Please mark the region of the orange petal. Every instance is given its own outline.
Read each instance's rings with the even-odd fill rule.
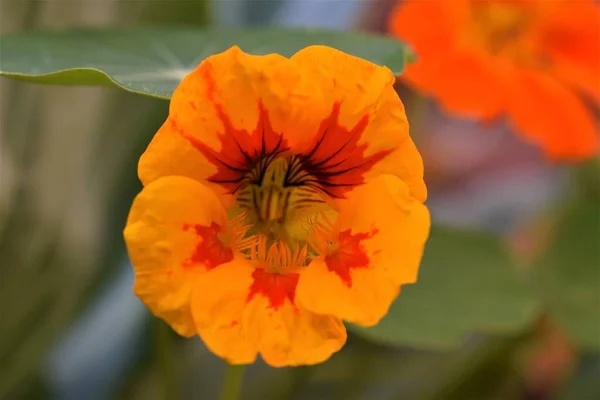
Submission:
[[[292,143],[309,132],[316,132],[320,122],[331,110],[324,107],[321,91],[308,77],[302,74],[290,60],[278,55],[253,56],[243,52],[235,46],[225,52],[209,57],[200,64],[198,68],[185,77],[172,96],[169,117],[140,160],[139,174],[144,185],[159,177],[170,175],[183,175],[199,181],[224,179],[223,171],[227,164],[235,169],[242,169],[247,157],[264,150],[265,126],[268,126],[267,146],[275,145],[279,140]],[[231,188],[226,185],[219,190],[219,194],[227,194]],[[224,185],[216,185],[215,190]]]
[[[134,292],[149,308],[155,315],[165,320],[179,333],[185,336],[192,336],[197,333],[189,308],[191,292],[195,282],[207,269],[213,268],[233,258],[233,251],[222,244],[216,235],[226,224],[225,211],[214,193],[204,185],[185,177],[165,177],[154,181],[143,189],[133,203],[124,233],[129,255],[136,275],[134,287]]]
[[[526,137],[541,146],[546,154],[551,158],[569,160],[579,160],[595,155],[598,150],[598,134],[594,120],[582,101],[571,91],[556,80],[544,73],[532,70],[519,70],[515,75],[513,90],[510,106],[509,115],[516,128]]]
[[[192,143],[181,134],[174,119],[169,117],[155,135],[145,151],[140,158],[138,166],[138,174],[142,183],[146,185],[161,177],[170,176],[185,176],[200,182],[211,185],[205,180],[216,172],[216,167],[192,145]],[[205,138],[210,139],[221,129],[220,124],[210,107],[202,107],[203,113],[205,113],[203,126],[205,130]],[[212,189],[219,190],[218,186]]]
[[[459,38],[466,24],[469,13],[469,0],[453,0],[452,2],[443,0],[433,1],[407,1],[399,2],[390,15],[388,26],[390,32],[412,46],[416,52],[419,59],[423,56],[430,56],[453,47]],[[424,14],[428,18],[423,18]]]
[[[346,331],[340,320],[333,317],[316,315],[294,305],[297,274],[275,274],[256,267],[246,261],[239,260],[219,267],[204,275],[195,287],[192,304],[192,311],[200,336],[211,351],[231,363],[238,364],[253,363],[259,352],[267,364],[277,367],[322,363],[342,347],[346,339]]]
[[[597,104],[600,104],[600,75],[598,72],[600,68],[600,56],[595,64],[589,66],[580,64],[570,59],[561,59],[555,58],[552,69],[553,73],[562,81],[587,96]]]
[[[401,284],[415,283],[430,224],[428,209],[419,201],[410,196],[408,188],[402,180],[390,175],[383,175],[351,192],[349,199],[338,201],[340,213],[330,232],[322,232],[323,240],[319,249],[321,255],[311,263],[300,277],[296,294],[299,305],[319,314],[333,315],[351,322],[367,326],[375,325],[386,313],[399,292]]]
[[[369,167],[359,173],[368,179],[381,173],[389,173],[396,174],[407,182],[415,197],[425,200],[426,190],[423,180],[423,167],[421,159],[409,135],[408,124],[403,104],[393,89],[395,78],[389,69],[325,46],[310,46],[293,55],[291,60],[318,84],[325,97],[326,104],[337,113],[335,122],[351,130],[360,127],[356,132],[359,136],[355,141],[345,132],[328,132],[328,143],[320,146],[330,148],[329,155],[335,154],[335,157],[350,159],[356,156],[368,161]],[[319,141],[322,137],[318,135],[305,143],[310,147],[314,147],[314,140]],[[356,171],[352,163],[348,168]],[[335,151],[343,148],[342,152]]]
[[[441,103],[446,112],[471,119],[491,119],[496,117],[507,108],[506,78],[506,69],[500,61],[494,59],[486,54],[476,51],[459,50],[451,52],[443,53],[428,58],[424,57],[418,60],[406,70],[405,78],[410,84],[432,96]]]
[[[464,39],[469,37],[469,27],[472,23],[472,18],[469,1],[457,0],[452,2],[444,1],[414,1],[402,2],[395,10],[389,21],[391,32],[414,47],[417,54],[417,61],[407,66],[402,78],[417,89],[437,99],[448,112],[464,117],[491,119],[506,109],[503,67],[483,50],[467,49]]]
[[[593,98],[599,104],[600,102],[600,8],[595,0],[580,0],[578,1],[562,1],[553,3],[550,11],[545,14],[544,19],[539,28],[539,39],[542,43],[546,54],[551,60],[550,67],[553,73],[565,82]]]

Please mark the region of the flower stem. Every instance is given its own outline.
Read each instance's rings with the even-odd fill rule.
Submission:
[[[413,91],[407,105],[408,118],[410,126],[410,134],[414,141],[421,138],[424,133],[426,123],[428,103],[428,99],[422,95],[415,91]]]
[[[238,400],[240,397],[243,376],[245,365],[236,365],[228,364],[226,369],[225,374],[222,385],[221,395],[220,400]]]
[[[155,318],[156,330],[156,337],[157,355],[161,373],[163,397],[166,400],[174,400],[177,398],[176,393],[176,389],[174,365],[173,350],[171,332],[169,326],[165,324],[162,320]]]

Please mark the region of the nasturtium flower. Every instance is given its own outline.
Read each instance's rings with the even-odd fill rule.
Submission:
[[[232,363],[252,363],[259,353],[270,366],[314,364],[324,361],[343,346],[347,337],[343,320],[366,326],[375,325],[387,312],[403,284],[414,283],[431,221],[424,203],[426,196],[421,158],[410,137],[403,104],[393,89],[394,77],[390,70],[325,46],[311,46],[288,58],[275,54],[260,56],[245,54],[237,46],[206,59],[183,80],[172,96],[168,117],[139,161],[139,175],[145,187],[134,201],[124,233],[136,277],[133,291],[156,314],[183,336],[199,335],[211,351]]]
[[[600,99],[600,7],[595,0],[451,0],[432,0],[428,1],[403,1],[399,3],[389,19],[390,32],[411,44],[418,55],[418,61],[408,67],[403,77],[408,84],[436,98],[448,112],[466,117],[488,120],[505,115],[525,139],[540,146],[550,159],[575,161],[597,154],[598,135],[593,115],[585,103],[584,98],[597,105]]]

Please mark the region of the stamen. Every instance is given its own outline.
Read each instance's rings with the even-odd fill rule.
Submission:
[[[263,235],[256,235],[259,237],[255,241],[250,251],[251,260],[258,264],[257,266],[271,272],[283,272],[293,270],[305,266],[307,261],[308,250],[306,245],[300,247],[297,243],[292,251],[288,245],[282,241],[277,241],[269,245],[269,240],[267,236]]]
[[[252,235],[248,237],[245,237],[252,225],[248,222],[249,218],[249,214],[246,210],[242,212],[230,219],[227,226],[227,232],[231,244],[238,253],[244,253],[252,247],[256,241],[256,236]]]
[[[285,226],[288,221],[299,219],[305,215],[317,212],[326,205],[321,189],[302,184],[298,179],[305,179],[306,173],[302,168],[296,156],[290,157],[276,157],[268,162],[265,171],[258,171],[265,167],[262,163],[256,166],[251,176],[261,176],[259,183],[251,181],[239,190],[236,197],[237,206],[251,213],[251,219],[260,233],[272,235],[276,238],[287,240]]]

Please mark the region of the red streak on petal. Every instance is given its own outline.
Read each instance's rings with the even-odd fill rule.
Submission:
[[[257,110],[259,118],[256,127],[251,131],[244,129],[235,129],[229,116],[224,110],[223,106],[215,101],[216,84],[212,75],[212,67],[209,63],[203,70],[203,77],[207,83],[207,96],[214,105],[218,116],[223,125],[223,131],[219,133],[220,149],[215,149],[208,146],[198,137],[182,132],[182,135],[216,167],[217,171],[209,177],[210,181],[220,184],[230,193],[235,193],[258,160],[262,157],[287,149],[287,144],[281,133],[275,132],[271,124],[268,112],[260,101]]]
[[[257,125],[252,130],[235,128],[230,117],[225,111],[217,96],[217,83],[214,77],[213,66],[209,61],[202,65],[202,77],[206,83],[206,96],[214,106],[217,115],[223,126],[223,130],[218,135],[220,146],[210,147],[202,140],[201,136],[178,130],[207,160],[215,166],[216,170],[208,179],[214,183],[220,184],[227,192],[234,194],[247,180],[261,180],[251,175],[261,160],[272,161],[276,156],[290,149],[283,133],[274,131],[268,111],[259,100],[257,108],[258,118]],[[367,156],[368,143],[358,144],[369,123],[369,115],[364,115],[352,129],[339,125],[341,102],[336,102],[331,112],[321,123],[312,142],[308,144],[308,149],[291,149],[293,153],[299,157],[303,170],[308,174],[302,182],[321,189],[331,197],[344,198],[346,193],[356,186],[364,183],[364,175],[377,163],[394,150],[388,149],[375,152]],[[176,124],[172,121],[173,127],[177,130]],[[257,107],[249,103],[248,107]]]
[[[352,281],[351,270],[361,268],[368,268],[370,261],[362,245],[362,241],[370,238],[377,233],[377,229],[367,233],[359,233],[352,235],[349,229],[339,233],[338,240],[338,248],[334,251],[326,256],[325,260],[328,270],[337,274],[340,278],[348,287],[352,287]]]
[[[369,115],[364,115],[353,128],[348,129],[340,125],[338,121],[340,113],[341,102],[336,102],[329,117],[322,122],[310,150],[302,154],[303,164],[307,172],[319,181],[324,191],[333,197],[343,198],[345,194],[355,186],[364,183],[364,175],[378,162],[391,153],[394,149],[382,150],[365,157],[365,152],[368,147],[368,143],[358,144],[369,122]]]
[[[196,234],[200,239],[190,257],[182,262],[183,267],[189,267],[201,265],[208,270],[233,260],[233,253],[232,249],[224,246],[218,235],[222,231],[222,227],[213,221],[211,226],[183,224],[182,230],[186,231],[193,227]]]
[[[276,310],[284,304],[287,298],[293,305],[294,303],[296,288],[299,277],[299,273],[294,273],[282,274],[269,272],[261,268],[256,268],[252,275],[253,280],[247,300],[248,302],[253,299],[256,295],[260,294],[268,299],[270,307]]]

